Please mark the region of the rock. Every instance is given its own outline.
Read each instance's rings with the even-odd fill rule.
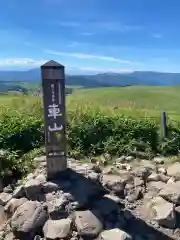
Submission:
[[[170,184],[175,182],[176,181],[174,177],[171,177],[167,182],[167,184]]]
[[[152,209],[154,216],[154,220],[156,220],[159,224],[160,225],[169,228],[174,228],[176,223],[176,219],[175,215],[174,206],[172,203],[168,202],[161,197],[157,197],[153,199],[152,204]]]
[[[108,166],[104,168],[102,172],[103,175],[108,175],[111,174],[109,175],[116,173],[117,171],[115,167],[111,166]]]
[[[117,228],[115,229],[113,229],[104,231],[100,234],[100,238],[98,239],[103,240],[132,240],[132,237],[130,235],[123,231]]]
[[[167,175],[167,171],[166,168],[162,167],[160,168],[158,168],[158,173],[162,174]]]
[[[165,183],[167,183],[169,181],[170,177],[163,174],[159,174],[159,178],[161,178],[159,180]]]
[[[43,228],[44,236],[46,239],[50,239],[54,240],[59,239],[64,239],[69,237],[71,232],[71,226],[72,220],[67,218],[68,219],[54,220],[48,220],[45,224]]]
[[[39,181],[41,183],[45,183],[46,181],[46,176],[43,174],[39,174],[35,179]]]
[[[151,192],[152,189],[152,191],[156,191],[157,193],[167,185],[165,183],[160,181],[154,182],[153,181],[148,184],[148,188]]]
[[[68,193],[65,193],[63,194],[66,199],[71,202],[74,201],[75,201],[75,200],[74,196],[70,193],[66,192]]]
[[[17,187],[14,191],[12,195],[13,198],[20,198],[25,196],[25,192],[24,187],[25,186],[21,185]]]
[[[56,199],[57,197],[55,192],[51,193],[47,193],[45,196],[45,198],[46,202],[50,202]]]
[[[4,209],[6,213],[8,218],[12,217],[12,216],[15,212],[19,206],[20,206],[29,200],[25,198],[22,198],[18,199],[12,198],[6,205]]]
[[[35,156],[34,161],[39,163],[44,162],[46,162],[46,156],[38,156],[40,157],[36,157]]]
[[[130,192],[126,198],[128,201],[128,202],[133,203],[138,200],[142,198],[143,196],[143,192],[141,188],[139,187]]]
[[[35,240],[45,240],[43,237],[42,239],[40,235],[36,235],[34,239]]]
[[[151,174],[151,170],[147,167],[136,167],[133,171],[133,173],[136,177],[145,178],[147,179],[150,174]]]
[[[133,161],[135,159],[133,158],[135,157],[129,156],[124,159],[127,161]]]
[[[9,185],[3,189],[3,192],[8,193],[12,193],[13,191],[12,187],[13,186]]]
[[[114,199],[112,198],[117,198],[115,197],[117,196],[109,195],[105,195],[105,196],[100,199],[100,200],[95,202],[93,205],[93,209],[97,212],[98,212],[103,216],[105,217],[112,213],[117,211],[119,207],[118,204],[120,202],[115,202]],[[115,199],[117,201],[119,200]],[[118,199],[120,200],[119,197]]]
[[[110,154],[109,153],[105,153],[104,155],[103,153],[104,158],[108,161],[110,161],[112,159]]]
[[[126,184],[125,188],[125,192],[127,193],[132,190],[134,189],[134,185],[131,183],[127,183],[129,184]],[[126,195],[127,195],[128,194],[126,194]]]
[[[165,158],[163,157],[155,157],[153,160],[154,163],[159,164],[164,164],[165,160]]]
[[[136,187],[143,186],[144,185],[144,181],[141,179],[137,177],[135,177],[134,180],[134,186]]]
[[[175,210],[179,215],[180,213],[180,206],[179,206],[175,208]]]
[[[58,198],[57,197],[53,200],[51,202],[47,202],[48,212],[51,218],[55,220],[58,218],[63,216],[64,215],[66,211],[65,206],[67,205],[68,201],[63,195]]]
[[[116,163],[121,163],[125,161],[126,160],[126,156],[121,156],[121,157],[116,159],[115,162]]]
[[[56,183],[50,182],[46,182],[42,184],[42,189],[45,194],[50,193],[54,191],[60,190],[59,189],[59,185]]]
[[[2,230],[1,227],[3,226],[7,219],[6,218],[5,211],[3,207],[1,205],[0,207],[0,230]]]
[[[160,177],[159,174],[155,173],[152,173],[150,176],[149,175],[147,180],[150,182],[151,181],[160,181]]]
[[[160,191],[159,196],[163,197],[164,199],[173,203],[176,204],[180,205],[180,183],[179,181],[171,184],[166,184],[164,188]]]
[[[132,170],[132,166],[130,164],[124,163],[116,163],[116,166],[118,169],[130,171]]]
[[[98,173],[92,172],[88,174],[88,178],[91,180],[96,182],[99,181],[100,177],[100,175]]]
[[[113,182],[108,182],[106,185],[106,187],[110,190],[115,194],[120,197],[123,197],[124,195],[124,191],[126,183],[125,182],[117,181],[117,182],[115,181]]]
[[[12,232],[8,233],[5,237],[4,240],[15,240],[15,237],[13,233]]]
[[[91,211],[87,210],[88,211],[76,211],[75,214],[75,225],[78,231],[78,234],[83,237],[96,237],[101,232],[103,227],[101,222]]]
[[[27,182],[28,181],[32,179],[34,179],[35,175],[33,173],[29,173],[26,178]]]
[[[134,177],[131,172],[130,172],[126,170],[119,170],[118,172],[119,178],[121,181],[122,182],[128,183],[132,183],[134,181]]]
[[[42,185],[38,180],[34,179],[31,179],[29,180],[25,183],[24,188],[26,195],[26,197],[30,200],[36,200],[38,195],[42,193]]]
[[[8,201],[10,201],[10,200],[12,197],[12,195],[8,193],[3,192],[1,193],[0,194],[0,205],[5,206]]]
[[[177,180],[180,180],[180,163],[178,162],[175,163],[171,165],[167,168],[167,174],[168,176],[173,177]]]
[[[151,172],[155,171],[156,169],[155,163],[154,165],[153,162],[148,160],[141,160],[141,166],[145,167],[146,168]]]
[[[104,197],[105,198],[110,200],[116,203],[120,203],[121,199],[120,201],[120,198],[114,195],[110,194],[105,194]]]
[[[31,240],[35,237],[36,233],[41,231],[42,228],[47,219],[47,213],[43,207],[40,202],[34,201],[27,201],[22,205],[18,207],[11,220],[11,225],[12,231],[16,237],[22,240],[26,239]]]

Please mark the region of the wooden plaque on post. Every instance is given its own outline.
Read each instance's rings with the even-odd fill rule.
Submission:
[[[43,94],[44,114],[45,136],[46,157],[47,161],[47,178],[50,179],[56,178],[58,173],[62,172],[62,171],[66,170],[67,166],[66,151],[66,139],[65,124],[66,126],[65,119],[65,81],[64,66],[52,60],[41,66],[42,84]]]

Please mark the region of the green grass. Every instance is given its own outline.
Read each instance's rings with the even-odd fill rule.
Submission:
[[[70,109],[88,108],[88,107],[93,105],[94,108],[100,108],[109,114],[122,114],[138,118],[152,118],[159,121],[161,116],[161,113],[164,109],[167,113],[169,121],[174,120],[180,120],[180,86],[170,87],[161,87],[139,86],[134,86],[132,87],[126,87],[86,89],[76,88],[72,95],[67,97],[67,110]],[[37,97],[31,96],[22,96],[4,95],[0,95],[0,114],[8,109],[13,111],[20,110],[27,110],[27,108],[32,108],[36,103],[41,101],[41,99]]]
[[[135,117],[145,117],[160,118],[162,112],[164,109],[167,113],[170,120],[180,120],[180,86],[164,87],[137,86],[136,86],[130,87],[103,88],[89,89],[80,89],[76,91],[69,97],[67,102],[71,105],[78,104],[78,105],[91,104],[94,106],[100,106],[107,109],[115,109],[115,112]]]
[[[103,153],[108,153],[112,156],[120,156],[123,154],[133,154],[138,151],[143,152],[149,158],[158,153],[165,155],[177,155],[180,151],[180,94],[179,96],[180,87],[151,87],[140,86],[136,87],[112,88],[82,89],[76,89],[73,94],[67,97],[66,105],[67,119],[67,131],[68,152],[72,155],[86,156],[99,155]],[[33,165],[32,160],[36,154],[40,154],[42,145],[44,147],[44,135],[42,99],[38,97],[27,95],[16,96],[12,95],[0,95],[0,149],[4,150],[0,157],[0,162],[4,164],[0,171],[0,176],[15,168],[19,172],[26,173]],[[168,133],[168,138],[163,138],[160,129],[160,115],[162,110],[166,110],[169,118]],[[171,122],[172,119],[178,121]]]

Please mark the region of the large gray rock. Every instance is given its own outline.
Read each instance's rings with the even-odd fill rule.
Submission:
[[[171,165],[167,168],[167,175],[171,177],[175,177],[176,180],[180,180],[180,163],[177,162]]]
[[[50,239],[54,240],[59,239],[63,239],[68,238],[68,237],[71,233],[71,226],[72,220],[68,218],[67,219],[55,220],[48,220],[45,224],[43,228],[44,236],[46,239]]]
[[[112,175],[104,175],[103,178],[103,185],[107,188],[114,193],[119,196],[123,196],[124,194],[125,184],[126,186],[127,181],[126,179],[122,179],[120,176]]]
[[[144,185],[144,181],[140,178],[139,177],[135,177],[134,180],[134,185],[135,187],[139,187]]]
[[[95,237],[101,232],[103,227],[101,222],[91,211],[87,210],[88,211],[76,211],[75,214],[75,224],[77,229],[80,236],[85,237]]]
[[[3,192],[1,193],[0,194],[0,205],[5,206],[8,201],[10,201],[10,200],[12,197],[12,195],[8,193]]]
[[[155,220],[161,225],[168,228],[174,228],[176,223],[176,218],[175,214],[174,205],[171,203],[165,200],[161,197],[157,197],[152,200],[152,209],[154,216],[154,220]]]
[[[171,184],[166,184],[164,188],[159,192],[159,196],[163,197],[166,200],[178,205],[180,205],[180,181],[176,182],[175,182]]]
[[[1,205],[0,208],[0,231],[3,229],[1,229],[5,223],[7,219],[6,220],[6,215],[3,207]]]
[[[59,189],[59,188],[58,184],[51,182],[46,182],[42,184],[42,189],[45,194],[50,193],[54,191],[60,190]]]
[[[159,174],[160,180],[161,181],[165,183],[167,183],[169,181],[170,177],[166,175],[162,174]]]
[[[13,233],[11,232],[7,234],[6,235],[4,239],[5,240],[15,240],[15,237]]]
[[[166,158],[162,157],[158,156],[160,157],[155,157],[153,160],[154,163],[157,164],[164,164],[165,160],[165,159]]]
[[[153,181],[149,183],[148,186],[149,191],[155,191],[157,193],[167,185],[163,182],[161,181],[154,182],[156,181]]]
[[[127,194],[126,198],[128,202],[133,203],[135,202],[143,197],[143,191],[141,187],[136,187],[138,188],[132,189],[131,189]]]
[[[147,180],[150,182],[151,181],[160,181],[161,180],[159,174],[155,173],[152,173],[150,176],[149,175]]]
[[[42,186],[41,182],[40,182],[36,179],[31,179],[29,180],[25,183],[24,188],[26,195],[26,197],[30,200],[36,200],[38,195],[40,195],[42,192]]]
[[[130,235],[123,231],[117,228],[113,229],[104,231],[100,234],[100,238],[98,239],[103,240],[132,240],[132,237]]]
[[[14,191],[12,195],[13,198],[20,198],[25,196],[25,192],[24,187],[25,186],[21,185],[17,187]]]
[[[8,218],[12,217],[12,216],[15,212],[19,206],[23,205],[24,203],[28,201],[26,198],[19,198],[21,199],[12,198],[6,205],[4,208]]]
[[[36,201],[27,201],[17,209],[13,216],[11,220],[11,225],[12,231],[16,237],[22,240],[26,239],[27,240],[32,240],[35,236],[37,232],[41,231],[42,228],[47,219],[47,213],[46,211],[40,203]]]
[[[136,167],[133,171],[133,173],[136,177],[145,178],[147,179],[150,174],[151,174],[152,170],[148,167]]]
[[[62,195],[62,196],[57,197],[51,201],[49,202],[47,202],[48,212],[51,218],[55,220],[60,217],[64,215],[66,211],[65,205],[66,206],[68,204],[68,200]]]

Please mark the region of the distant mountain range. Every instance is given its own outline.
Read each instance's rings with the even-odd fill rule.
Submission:
[[[66,85],[80,85],[86,87],[119,86],[140,85],[163,86],[175,85],[180,84],[180,73],[166,73],[146,71],[137,71],[130,73],[107,73],[91,75],[66,75]],[[26,71],[0,71],[0,82],[16,82],[20,81],[27,82],[41,82],[41,76],[40,69],[33,69]]]

